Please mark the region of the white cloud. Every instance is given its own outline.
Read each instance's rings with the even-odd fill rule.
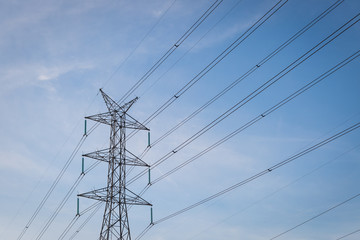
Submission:
[[[43,66],[34,71],[36,71],[38,75],[37,79],[41,81],[45,81],[57,78],[62,75],[74,70],[85,69],[91,69],[93,66],[90,64],[78,64],[74,63],[76,64],[68,64],[60,66],[49,67],[45,67]]]
[[[95,65],[91,63],[83,63],[75,62],[61,63],[58,65],[45,66],[40,63],[33,63],[24,64],[16,66],[10,66],[6,68],[0,69],[1,76],[0,81],[2,87],[0,91],[0,95],[6,91],[10,91],[27,86],[41,84],[41,82],[52,80],[60,77],[63,75],[72,71],[75,71],[87,69],[92,69]]]
[[[9,171],[24,174],[34,175],[39,174],[44,169],[30,158],[18,152],[0,151],[0,168],[4,171]]]

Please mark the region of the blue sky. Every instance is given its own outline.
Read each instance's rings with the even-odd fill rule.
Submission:
[[[83,117],[105,111],[105,106],[98,92],[100,87],[116,100],[120,98],[181,36],[213,2],[208,0],[100,1],[46,1],[42,0],[10,1],[0,0],[0,95],[1,125],[0,150],[0,239],[16,239],[83,134]],[[159,219],[247,178],[326,138],[360,121],[360,70],[359,59],[355,59],[325,80],[255,124],[184,168],[152,186],[143,197],[154,205],[154,220]],[[268,239],[359,193],[360,147],[360,129],[355,131],[289,164],[204,205],[153,227],[143,239],[247,239],[251,240]],[[144,120],[200,71],[278,1],[272,0],[225,0],[207,19],[131,97],[141,97],[129,113],[140,121]],[[282,8],[194,86],[146,127],[151,128],[151,138],[155,140],[244,73],[336,1],[289,0]],[[351,28],[257,97],[161,165],[152,171],[153,178],[158,177],[199,152],[244,124],[360,49],[360,22]],[[345,0],[342,4],[303,35],[221,98],[155,147],[144,157],[144,161],[152,164],[287,66],[359,12],[360,2],[356,0]],[[360,222],[360,198],[354,200],[288,233],[279,239],[335,239],[358,229]],[[44,224],[80,173],[81,167],[81,154],[106,147],[109,130],[105,127],[99,127],[87,139],[55,190],[22,239],[35,239]],[[76,194],[105,186],[106,166],[100,165],[86,176],[42,239],[57,239],[76,213]],[[149,224],[150,211],[149,207],[137,207],[130,210],[130,224],[134,238]],[[96,239],[100,230],[102,208],[78,235],[76,239]],[[128,150],[140,155],[147,143],[147,135],[143,131],[127,142]],[[130,188],[139,191],[148,182],[145,176]],[[83,209],[94,202],[81,198],[79,207]],[[70,232],[70,236],[87,216],[83,215]],[[359,233],[345,238],[358,239]],[[158,22],[154,29],[146,36],[147,32]],[[94,162],[86,159],[87,166]]]

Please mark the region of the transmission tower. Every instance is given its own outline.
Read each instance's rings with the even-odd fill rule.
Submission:
[[[108,163],[107,187],[80,194],[78,196],[105,202],[105,207],[99,240],[131,240],[131,237],[127,210],[129,205],[152,205],[126,187],[126,166],[137,166],[150,167],[147,164],[126,149],[126,129],[150,130],[130,116],[127,112],[137,99],[136,98],[121,106],[100,89],[103,98],[107,106],[108,112],[98,114],[86,117],[84,118],[104,124],[109,125],[111,129],[110,134],[110,147],[106,149],[101,150],[85,154],[82,156],[87,157]]]

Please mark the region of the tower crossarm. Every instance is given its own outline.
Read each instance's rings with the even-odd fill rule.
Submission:
[[[126,156],[125,163],[126,165],[137,166],[150,167],[150,165],[149,165],[142,160],[126,149],[126,153],[129,153]]]
[[[106,149],[94,151],[94,152],[87,153],[82,155],[82,156],[90,158],[101,161],[108,162],[109,162],[109,148],[106,148]]]
[[[131,117],[129,114],[115,110],[111,112],[100,113],[98,114],[85,117],[85,119],[87,119],[102,123],[102,124],[111,125],[114,118],[114,116],[120,119],[124,119],[123,124],[125,124],[120,127],[123,127],[131,129],[145,130],[149,131],[149,129],[139,122]],[[124,118],[124,114],[125,116],[126,114],[127,118]]]
[[[92,152],[84,154],[82,156],[105,162],[109,162],[110,157],[109,159],[110,148],[106,148],[106,149],[99,150]],[[150,167],[148,164],[143,161],[138,157],[134,155],[134,154],[127,150],[125,150],[127,154],[126,153],[125,162],[124,160],[125,165],[133,166],[137,166]],[[116,155],[118,156],[113,156],[115,157],[113,161],[118,164],[120,163],[120,155]]]
[[[109,195],[108,192],[108,188],[106,187],[80,194],[78,194],[79,197],[83,197],[95,200],[106,202],[111,198],[116,199],[113,197],[120,194],[120,189],[118,189],[114,188],[113,194],[114,196]],[[115,202],[119,204],[136,205],[143,205],[152,206],[152,204],[151,204],[133,192],[127,189],[126,190],[125,198],[125,202],[116,200],[112,200]]]
[[[126,203],[130,205],[145,205],[152,206],[152,204],[151,204],[142,198],[138,195],[126,188],[127,191],[126,196]]]
[[[87,119],[102,123],[102,124],[111,125],[112,115],[114,113],[108,112],[104,112],[106,113],[102,113],[98,114],[85,117],[85,119]]]
[[[107,192],[108,188],[107,187],[98,189],[88,192],[77,195],[80,197],[83,197],[91,199],[105,202],[107,201],[109,197]]]

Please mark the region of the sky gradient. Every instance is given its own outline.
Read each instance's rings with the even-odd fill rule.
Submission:
[[[0,95],[1,125],[0,150],[0,239],[16,240],[84,133],[84,117],[106,111],[106,107],[99,93],[100,87],[115,100],[120,99],[214,2],[209,0],[161,0],[61,1],[45,0],[12,1],[0,0]],[[355,124],[360,121],[360,62],[357,58],[312,88],[182,169],[153,185],[143,197],[153,204],[155,221],[205,198],[270,167],[281,161]],[[288,164],[197,208],[154,226],[143,238],[151,240],[172,239],[247,239],[252,240],[269,239],[345,200],[360,193],[360,128]],[[203,69],[273,6],[277,0],[225,0],[203,23],[128,99],[140,97],[129,113],[141,123]],[[182,120],[251,68],[335,2],[328,0],[289,0],[286,4],[167,109],[146,126],[151,129],[151,139],[155,140]],[[152,171],[152,179],[158,177],[195,155],[265,111],[322,74],[360,49],[360,23],[358,22],[259,95]],[[278,73],[360,12],[360,1],[346,0],[301,36],[215,102],[149,151],[142,159],[151,165]],[[360,197],[355,199],[288,233],[277,239],[336,239],[360,228]],[[108,147],[109,128],[100,125],[86,140],[51,196],[22,239],[36,239],[42,227],[81,172],[81,154]],[[76,213],[76,194],[106,186],[106,165],[101,163],[83,179],[42,239],[57,239]],[[141,206],[130,209],[130,225],[134,239],[150,222],[150,208]],[[100,230],[103,211],[101,208],[75,239],[97,239]],[[147,132],[141,132],[127,142],[128,149],[139,156],[147,146]],[[129,187],[138,193],[147,183],[147,175]],[[65,239],[69,238],[88,216],[83,215]],[[94,202],[87,199],[80,199],[80,209],[84,209]],[[86,168],[95,162],[86,158]],[[344,239],[359,239],[358,233]],[[134,176],[139,169],[129,175]]]

